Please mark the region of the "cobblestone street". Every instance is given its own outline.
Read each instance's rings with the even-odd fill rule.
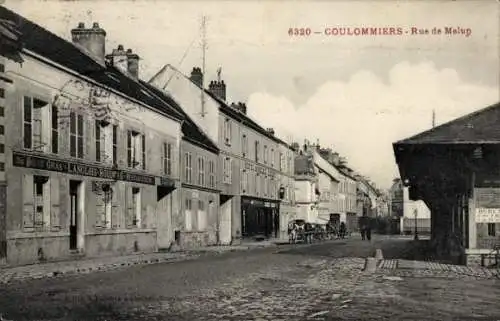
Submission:
[[[363,242],[355,239],[328,242],[304,246],[289,246],[258,249],[244,252],[230,252],[219,255],[202,256],[195,260],[130,267],[125,269],[76,275],[64,275],[57,278],[10,283],[0,289],[0,312],[7,320],[366,320],[370,319],[387,320],[478,320],[484,317],[500,319],[500,309],[496,299],[500,296],[499,280],[482,277],[466,277],[450,270],[445,278],[443,272],[435,274],[425,266],[418,269],[413,265],[390,264],[391,260],[383,261],[376,273],[368,274],[363,271],[366,256],[373,255],[374,248],[381,248],[393,258],[405,250],[407,240],[379,238],[371,243]]]

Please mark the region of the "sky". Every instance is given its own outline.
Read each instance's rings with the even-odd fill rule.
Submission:
[[[96,20],[107,33],[106,52],[122,44],[140,54],[140,78],[148,80],[167,63],[188,74],[194,66],[202,66],[201,31],[201,17],[206,16],[206,80],[215,79],[217,68],[222,67],[221,77],[226,81],[228,102],[247,102],[249,115],[264,127],[272,127],[281,138],[303,144],[305,139],[333,149],[345,157],[352,168],[371,179],[381,188],[388,188],[394,178],[399,176],[392,149],[392,143],[431,128],[433,109],[437,125],[500,101],[500,1],[417,1],[407,2],[385,1],[184,1],[62,1],[4,0],[4,5],[62,37],[70,40],[70,30],[80,22],[90,25]],[[355,29],[360,27],[401,28],[401,35],[328,35],[325,30]],[[310,36],[289,36],[289,28],[310,28]],[[465,34],[445,35],[445,27],[466,30]],[[412,34],[412,29],[428,30],[428,34]],[[432,34],[434,28],[441,30],[441,34]]]

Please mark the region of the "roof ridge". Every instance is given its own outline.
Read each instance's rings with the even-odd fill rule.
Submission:
[[[398,140],[392,144],[398,144],[417,139],[432,133],[436,131],[450,126],[450,125],[459,123],[490,110],[500,107],[500,101],[488,106],[464,115],[437,126],[424,131],[404,139]]]

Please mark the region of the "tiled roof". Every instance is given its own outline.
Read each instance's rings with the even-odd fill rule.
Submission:
[[[179,120],[183,120],[183,115],[160,100],[144,91],[144,87],[137,81],[125,75],[115,68],[111,66],[104,67],[83,52],[73,44],[55,35],[42,27],[7,9],[0,6],[0,19],[8,20],[14,23],[21,34],[20,38],[26,49],[52,61],[81,75],[85,76],[100,84],[111,88],[130,98],[140,101],[162,112],[175,119]]]
[[[284,145],[291,149],[292,149],[290,145],[285,142],[277,137],[271,134],[266,130],[245,114],[242,113],[229,106],[229,105],[211,92],[207,90],[205,90],[208,95],[218,102],[220,106],[220,110],[225,114],[243,123],[247,126],[253,129],[259,133],[269,138],[274,141]]]
[[[219,148],[204,133],[175,101],[175,100],[164,92],[149,84],[141,80],[141,84],[145,86],[156,95],[166,102],[170,106],[183,115],[185,120],[182,125],[182,132],[185,138],[192,143],[201,147],[209,150],[218,154]]]
[[[394,143],[394,145],[415,144],[468,144],[481,143],[500,143],[500,102],[451,121],[406,139]]]

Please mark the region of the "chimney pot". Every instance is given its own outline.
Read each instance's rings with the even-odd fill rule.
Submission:
[[[124,46],[120,44],[120,46],[119,44],[117,49],[119,50],[123,50],[124,48],[122,47]]]
[[[132,49],[127,49],[127,53],[132,53]]]
[[[95,29],[99,28],[99,26],[98,22],[94,22],[93,24],[93,28]]]
[[[105,40],[106,34],[105,30],[101,29],[96,21],[93,24],[93,28],[85,28],[84,22],[79,22],[77,28],[71,30],[72,42],[85,50],[89,56],[91,56],[104,65],[105,63]]]
[[[78,28],[81,29],[85,28],[85,26],[84,22],[79,22],[78,24]]]

